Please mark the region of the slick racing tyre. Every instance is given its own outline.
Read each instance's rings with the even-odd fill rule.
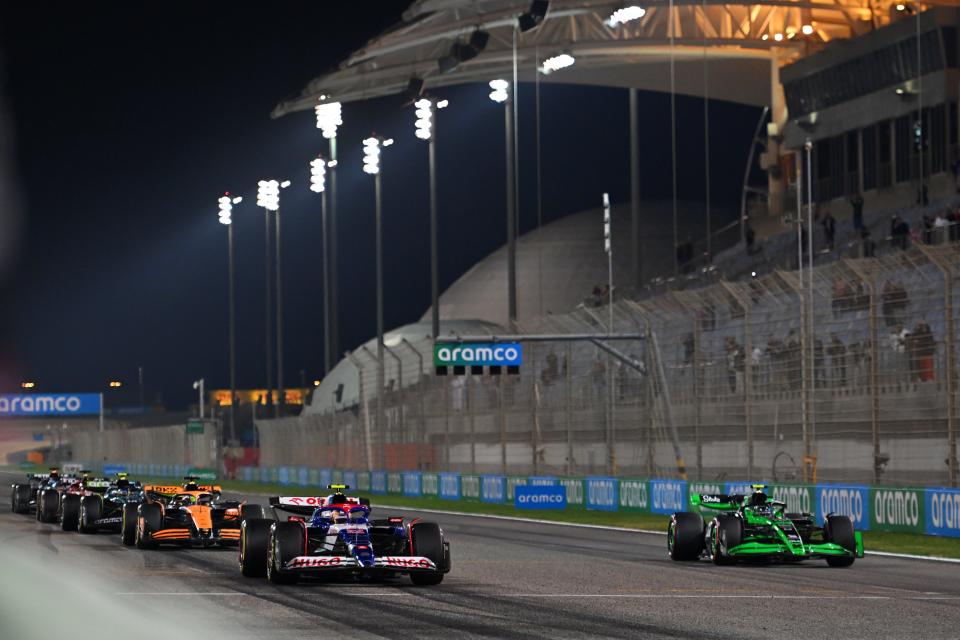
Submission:
[[[825,541],[834,543],[850,551],[851,557],[827,557],[826,561],[830,567],[849,567],[854,563],[856,550],[856,543],[853,523],[849,517],[841,515],[830,515],[824,524],[824,537]]]
[[[80,502],[80,509],[78,525],[78,531],[81,533],[95,533],[97,530],[96,522],[102,518],[102,502],[100,496],[96,495],[92,495],[83,497]]]
[[[37,500],[38,510],[38,520],[47,523],[53,523],[57,521],[59,512],[60,502],[60,495],[54,490],[48,490],[41,493]]]
[[[667,545],[670,558],[675,561],[693,561],[698,560],[704,548],[704,520],[699,514],[687,512],[680,512],[672,514],[668,527]]]
[[[270,530],[269,553],[269,560],[267,564],[267,579],[276,584],[292,584],[297,582],[298,576],[297,571],[285,571],[281,568],[293,558],[306,553],[304,546],[304,530],[302,524],[295,522],[274,522]]]
[[[410,528],[412,555],[425,557],[434,562],[439,571],[434,572],[410,572],[411,582],[415,585],[436,585],[443,581],[444,574],[442,570],[446,563],[444,552],[444,544],[442,531],[437,523],[422,522],[413,524]]]
[[[12,491],[12,510],[16,513],[29,513],[30,488],[22,485],[16,485]]]
[[[134,503],[128,503],[123,506],[121,528],[121,541],[124,546],[133,546],[136,542],[136,534],[138,523],[138,505]]]
[[[162,512],[159,504],[153,503],[147,503],[140,506],[135,538],[135,545],[141,549],[148,549],[157,547],[156,543],[151,540],[151,534],[156,531],[162,529]]]
[[[239,550],[239,562],[241,574],[246,577],[256,578],[266,577],[269,558],[270,538],[270,530],[273,520],[253,518],[249,519],[244,518],[241,524],[241,530]]]
[[[78,526],[79,513],[80,507],[81,496],[74,494],[68,494],[63,497],[61,508],[61,527],[63,531],[76,531]]]
[[[241,521],[257,519],[266,519],[267,517],[263,506],[258,504],[245,504],[241,506]]]
[[[715,564],[720,565],[732,564],[735,560],[728,554],[729,550],[741,544],[743,533],[743,523],[741,519],[733,515],[724,514],[717,517],[714,521],[712,547],[712,558]]]

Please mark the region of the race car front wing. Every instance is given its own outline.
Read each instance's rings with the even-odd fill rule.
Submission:
[[[439,571],[436,565],[430,558],[415,556],[385,556],[376,558],[372,567],[361,564],[356,558],[347,556],[299,556],[287,561],[285,569],[301,571],[349,571],[382,570],[407,572],[412,571]]]

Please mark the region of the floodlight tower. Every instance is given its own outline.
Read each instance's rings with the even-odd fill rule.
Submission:
[[[428,147],[430,205],[430,240],[431,262],[431,304],[432,328],[431,335],[435,340],[439,335],[439,302],[437,216],[437,193],[435,148],[437,131],[436,126],[436,111],[445,108],[449,104],[448,100],[435,100],[425,97],[417,101],[414,105],[416,109],[415,133],[416,137],[427,142]]]
[[[511,323],[515,322],[517,318],[516,246],[516,211],[515,190],[513,124],[511,114],[512,100],[510,83],[504,79],[494,79],[488,83],[492,91],[488,97],[496,103],[504,105],[505,121],[506,155],[507,229],[508,275],[508,318]]]
[[[258,186],[257,205],[264,208],[267,221],[267,231],[269,240],[269,211],[275,212],[276,269],[276,326],[277,358],[277,387],[278,397],[274,409],[274,417],[280,417],[285,400],[285,391],[283,381],[283,333],[282,310],[282,260],[281,223],[279,207],[280,189],[289,187],[291,183],[288,179],[280,183],[276,180],[260,180]],[[270,378],[269,357],[269,345],[271,338],[269,331],[269,295],[267,301],[267,314],[268,324],[267,335],[268,387]],[[267,285],[269,294],[270,276],[269,252],[268,254],[267,271]],[[268,389],[268,394],[272,393],[272,389]]]
[[[329,250],[324,252],[324,260],[327,268],[329,284],[325,292],[325,307],[330,309],[329,322],[329,339],[330,347],[325,355],[326,373],[332,368],[338,353],[339,345],[338,301],[337,186],[337,130],[342,124],[342,105],[338,102],[324,102],[315,106],[316,125],[321,131],[323,137],[329,141],[329,146],[327,158],[328,198],[329,208],[327,224],[323,231]],[[321,100],[326,100],[327,96],[322,96]]]
[[[331,340],[331,334],[330,273],[328,261],[329,251],[328,214],[327,179],[328,167],[336,164],[331,161],[327,161],[321,154],[310,162],[310,190],[321,195],[321,212],[322,282],[324,301],[323,323],[324,331],[324,376],[332,367],[333,348]]]
[[[384,354],[383,273],[382,228],[382,200],[381,159],[382,149],[392,144],[394,140],[371,136],[363,141],[363,171],[374,177],[375,195],[375,234],[376,256],[376,314],[377,336],[377,400],[376,433],[381,434],[380,451],[380,467],[384,468],[384,444],[382,436],[382,410],[383,402],[382,397],[385,385]]]
[[[242,201],[242,197],[233,197],[227,192],[218,199],[219,206],[218,217],[219,222],[227,227],[228,235],[228,278],[229,300],[228,304],[229,326],[229,380],[230,384],[229,441],[233,444],[236,440],[236,410],[235,406],[236,394],[236,352],[235,329],[235,288],[234,245],[232,217],[233,205],[238,204]]]

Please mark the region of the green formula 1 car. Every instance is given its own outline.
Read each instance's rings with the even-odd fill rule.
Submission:
[[[668,549],[670,557],[676,561],[691,561],[706,557],[719,565],[730,564],[740,561],[773,561],[792,562],[822,557],[832,567],[847,567],[863,556],[862,533],[855,531],[850,517],[828,514],[821,528],[816,525],[814,515],[807,513],[785,513],[785,503],[768,498],[762,485],[754,485],[755,492],[750,496],[709,494],[690,496],[692,507],[720,512],[707,524],[699,512],[680,512],[672,514],[668,527]]]

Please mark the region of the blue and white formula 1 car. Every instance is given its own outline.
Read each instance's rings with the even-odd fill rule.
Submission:
[[[277,519],[244,519],[241,528],[239,563],[242,575],[249,577],[266,577],[274,583],[293,583],[302,577],[328,575],[351,577],[386,578],[406,574],[415,585],[437,585],[451,568],[449,544],[438,524],[416,520],[407,522],[401,516],[378,520],[369,519],[371,508],[367,499],[345,496],[347,485],[328,485],[335,492],[325,497],[270,497],[270,504]]]

